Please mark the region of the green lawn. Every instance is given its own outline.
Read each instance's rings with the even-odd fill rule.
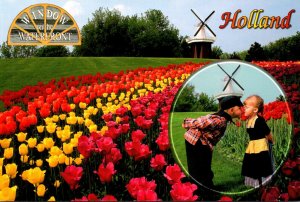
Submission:
[[[58,57],[54,58],[34,58],[0,59],[0,94],[2,94],[3,90],[18,90],[27,85],[35,85],[38,81],[47,82],[53,78],[60,79],[58,78],[74,75],[96,74],[98,72],[102,73],[113,72],[118,72],[122,70],[133,69],[140,67],[151,67],[165,66],[169,64],[178,64],[188,62],[199,62],[206,61],[202,59],[186,58],[155,58],[133,57]]]
[[[248,191],[246,187],[243,184],[243,178],[241,175],[241,164],[233,160],[228,158],[222,154],[217,145],[214,150],[213,155],[212,169],[214,173],[214,178],[213,180],[216,187],[215,189],[220,192],[225,192],[228,194],[233,193],[231,194],[236,194],[240,193],[244,191]],[[187,170],[185,147],[183,135],[185,131],[181,126],[183,119],[188,117],[192,118],[196,118],[203,115],[208,114],[208,112],[186,112],[184,113],[176,112],[172,114],[170,120],[170,139],[172,146],[173,154],[177,161],[186,172]]]

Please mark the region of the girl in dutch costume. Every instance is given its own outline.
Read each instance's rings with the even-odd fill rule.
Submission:
[[[269,143],[273,144],[273,140],[272,135],[270,129],[261,115],[263,111],[264,101],[260,96],[256,95],[252,95],[247,98],[244,102],[245,115],[247,119],[246,125],[250,140],[245,153],[242,166],[242,175],[245,176],[245,185],[247,186],[256,187],[260,186],[268,181],[273,173],[273,169],[269,147]]]

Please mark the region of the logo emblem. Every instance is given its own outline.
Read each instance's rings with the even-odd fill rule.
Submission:
[[[30,46],[37,45],[81,45],[81,38],[80,31],[76,22],[72,16],[68,12],[61,8],[55,5],[51,4],[36,4],[26,8],[19,13],[14,20],[11,25],[8,34],[8,45],[26,45]]]

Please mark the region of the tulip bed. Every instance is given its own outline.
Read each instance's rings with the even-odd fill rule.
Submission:
[[[28,86],[16,92],[4,91],[0,98],[7,110],[0,113],[0,200],[133,200],[194,200],[198,199],[215,200],[218,196],[204,195],[199,198],[194,194],[195,190],[201,188],[189,181],[176,163],[171,153],[168,135],[168,124],[169,114],[173,100],[180,86],[189,76],[193,72],[202,67],[205,63],[187,63],[155,68],[141,68],[115,74],[110,73],[63,78],[58,81],[53,80],[46,84],[40,83],[35,86]],[[295,62],[257,62],[256,64],[262,67],[274,76],[283,87],[288,97],[291,108],[294,113],[295,136],[293,148],[289,158],[282,168],[282,173],[288,177],[279,177],[278,181],[282,180],[282,186],[277,187],[279,195],[274,196],[273,192],[274,187],[266,189],[263,194],[263,199],[285,197],[296,198],[295,193],[299,193],[299,170],[296,166],[300,167],[298,128],[299,118],[299,82],[300,64]]]

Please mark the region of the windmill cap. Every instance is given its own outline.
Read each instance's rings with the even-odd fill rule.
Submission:
[[[223,98],[219,99],[219,102],[221,109],[225,110],[235,106],[243,106],[243,104],[240,99],[240,97],[236,96],[228,96],[226,97],[221,97]]]

